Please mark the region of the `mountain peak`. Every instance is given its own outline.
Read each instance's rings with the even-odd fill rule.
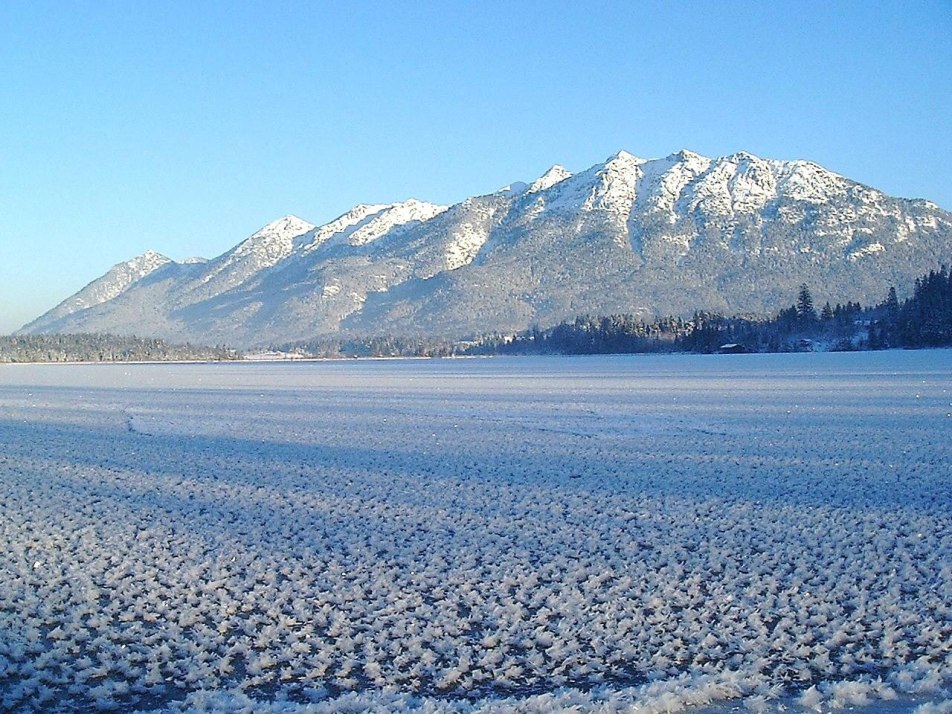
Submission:
[[[446,206],[442,206],[418,199],[414,198],[410,198],[402,202],[391,204],[390,209],[400,209],[412,211],[428,211],[436,209],[441,209],[445,210]]]
[[[170,258],[150,248],[140,255],[122,263],[117,264],[114,268],[127,267],[136,272],[144,274],[167,263],[173,262]]]
[[[359,218],[391,208],[398,204],[364,203],[359,203],[354,205],[351,209],[335,219],[335,221],[348,218]]]
[[[291,252],[296,238],[313,230],[314,225],[296,216],[289,214],[267,224],[245,240],[233,250],[233,257],[240,258],[247,256],[255,256],[254,261],[259,265],[273,265]]]
[[[695,161],[699,159],[704,159],[705,157],[697,153],[683,147],[681,150],[670,155],[666,158],[680,162]]]
[[[602,176],[603,180],[616,181],[620,178],[625,181],[634,180],[634,177],[640,174],[643,166],[648,162],[644,159],[635,156],[629,152],[624,150],[620,150],[606,160],[604,164],[596,168],[598,174]]]
[[[529,186],[526,193],[535,193],[546,189],[572,176],[569,171],[559,164],[555,164]]]
[[[55,325],[72,315],[108,302],[122,293],[135,283],[166,265],[173,263],[171,259],[151,249],[147,249],[144,253],[129,260],[115,264],[103,275],[90,283],[77,293],[63,301],[51,310],[22,328],[23,331],[50,329],[50,325]]]
[[[755,161],[760,161],[760,158],[746,151],[741,150],[732,154],[727,157],[727,160],[737,163]]]
[[[223,291],[236,286],[257,272],[276,264],[288,256],[294,249],[296,239],[314,229],[314,225],[296,216],[288,214],[267,224],[222,256],[210,262],[209,270],[199,279],[204,291]]]
[[[315,226],[309,222],[302,219],[292,214],[288,214],[267,224],[250,237],[253,238],[264,236],[287,236],[294,237],[312,230]]]
[[[294,214],[287,214],[273,221],[267,225],[272,225],[293,222],[304,222],[304,220]]]
[[[607,159],[606,163],[612,163],[617,161],[624,162],[634,162],[641,163],[644,161],[623,149],[618,151]]]

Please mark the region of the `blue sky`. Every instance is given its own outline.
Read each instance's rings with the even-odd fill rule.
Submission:
[[[449,204],[518,180],[532,180],[555,162],[580,171],[623,148],[642,157],[663,156],[684,147],[713,157],[743,150],[771,159],[807,159],[896,196],[928,198],[952,210],[952,2],[942,0],[915,2],[489,2],[130,2],[126,0],[0,2],[0,333],[11,331],[50,308],[119,262],[152,248],[175,259],[220,254],[263,225],[289,212],[320,224],[358,203],[420,199]]]

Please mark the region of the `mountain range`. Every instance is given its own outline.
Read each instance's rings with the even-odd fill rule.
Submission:
[[[659,159],[641,159],[622,151],[576,175],[557,164],[531,183],[518,182],[447,207],[413,199],[393,204],[361,204],[321,227],[291,215],[277,219],[217,258],[177,262],[151,250],[116,267],[20,330],[24,333],[106,332],[248,347],[282,343],[325,335],[420,335],[454,337],[548,326],[581,314],[683,315],[699,309],[729,314],[769,314],[793,301],[799,285],[807,283],[819,305],[827,298],[873,302],[883,299],[885,285],[905,286],[952,256],[952,215],[928,200],[895,198],[806,161],[765,160],[744,152],[714,159],[684,150]]]

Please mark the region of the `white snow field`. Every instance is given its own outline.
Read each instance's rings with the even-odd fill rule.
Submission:
[[[0,711],[492,712],[861,711],[952,712],[952,350],[847,354],[554,358],[163,365],[0,365]]]

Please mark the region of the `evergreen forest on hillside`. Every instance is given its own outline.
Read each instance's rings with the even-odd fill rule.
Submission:
[[[408,336],[322,337],[273,347],[280,355],[300,358],[393,357],[437,357],[479,355],[674,353],[841,351],[952,346],[952,273],[944,266],[916,279],[910,297],[900,300],[894,287],[887,288],[881,303],[865,307],[850,301],[816,306],[808,285],[802,285],[794,302],[769,319],[752,316],[728,317],[698,310],[690,318],[670,317],[649,321],[627,314],[600,316],[584,315],[543,330],[536,327],[514,335],[484,335],[468,341]],[[235,349],[168,343],[161,339],[103,334],[0,336],[0,362],[218,361],[239,359],[243,356]]]
[[[515,335],[488,335],[464,342],[427,338],[381,336],[346,338],[322,338],[283,345],[276,349],[303,357],[363,357],[562,354],[768,352],[873,350],[891,348],[952,347],[952,275],[945,266],[915,280],[911,296],[900,301],[894,286],[887,288],[882,303],[866,307],[851,301],[815,306],[809,286],[802,285],[794,302],[771,319],[748,316],[727,317],[699,310],[690,318],[668,317],[649,322],[632,315],[582,316],[546,329],[533,328]]]
[[[741,352],[841,351],[952,346],[952,277],[945,267],[917,280],[911,297],[900,303],[895,288],[889,288],[883,301],[877,305],[864,308],[858,303],[815,306],[809,287],[801,286],[796,302],[770,319],[721,316],[697,311],[691,319],[669,318],[648,323],[624,315],[601,317],[580,317],[571,323],[563,323],[547,330],[532,330],[510,339],[491,339],[474,347],[476,353],[506,354],[555,353],[570,354],[657,352],[689,352],[694,353]]]

